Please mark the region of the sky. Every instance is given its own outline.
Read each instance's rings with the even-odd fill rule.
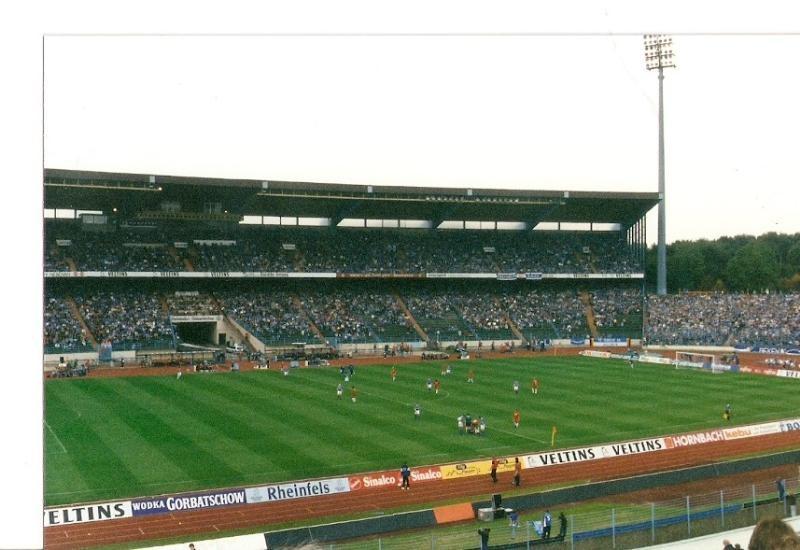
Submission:
[[[642,34],[478,34],[469,32],[395,36],[47,36],[44,41],[44,154],[46,167],[138,173],[386,185],[657,192],[658,72],[644,69]],[[668,242],[726,235],[800,231],[800,171],[797,167],[800,74],[790,70],[800,52],[799,35],[679,34],[673,38],[678,67],[664,71]],[[648,241],[657,238],[655,208],[648,217]],[[613,28],[613,14],[598,21]]]
[[[41,548],[43,388],[41,370],[42,167],[52,168],[393,185],[471,186],[534,189],[655,191],[657,187],[657,79],[643,68],[642,32],[673,33],[678,68],[669,70],[665,80],[668,240],[771,231],[800,232],[798,170],[793,158],[798,152],[797,60],[800,49],[800,7],[790,0],[720,1],[656,3],[644,0],[563,0],[559,2],[452,0],[294,0],[290,2],[240,0],[35,1],[4,4],[11,16],[1,18],[0,150],[3,154],[4,215],[1,219],[5,261],[0,292],[8,313],[0,318],[9,343],[0,395],[3,440],[14,446],[1,457],[0,548]],[[656,235],[654,211],[648,219],[650,240]]]

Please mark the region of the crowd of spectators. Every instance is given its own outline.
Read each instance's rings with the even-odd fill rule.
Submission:
[[[676,345],[688,344],[703,345],[726,345],[731,334],[733,294],[708,294],[683,294],[659,296],[648,296],[647,305],[647,318],[645,328],[646,341],[651,344]]]
[[[299,292],[297,306],[288,291],[254,292],[215,291],[216,299],[201,292],[164,293],[162,301],[155,292],[87,292],[74,295],[75,303],[96,341],[111,340],[118,350],[120,344],[174,339],[168,315],[214,315],[222,310],[265,342],[309,341],[315,338],[308,320],[317,325],[324,337],[341,343],[411,341],[419,338],[393,293],[377,291],[342,290]],[[644,334],[649,344],[678,345],[753,346],[800,349],[800,293],[729,294],[725,293],[687,293],[646,298],[647,319],[643,324],[641,291],[634,289],[608,288],[591,290],[591,303],[599,336],[638,336],[644,323]],[[526,338],[586,338],[589,334],[585,307],[575,290],[549,290],[527,287],[523,290],[471,291],[418,289],[401,291],[402,299],[431,340],[513,340],[509,317]],[[44,314],[44,342],[47,350],[70,351],[89,347],[88,339],[64,297],[46,296]]]
[[[453,292],[435,292],[427,290],[421,290],[412,294],[407,292],[404,296],[405,302],[412,314],[425,331],[430,339],[437,341],[464,340],[472,340],[477,339],[477,335],[466,323],[457,307],[457,294]]]
[[[626,289],[599,289],[591,292],[595,325],[600,336],[608,336],[640,338],[642,334],[642,294],[640,290],[624,288]]]
[[[69,270],[66,258],[72,258],[78,271],[184,271],[188,262],[197,271],[244,271],[374,273],[476,272],[493,273],[521,273],[630,272],[642,269],[619,234],[611,232],[446,230],[329,228],[239,229],[215,234],[209,239],[201,230],[193,231],[185,228],[99,233],[48,230],[45,263],[46,270]],[[58,238],[71,243],[67,246],[55,246]]]
[[[494,295],[486,292],[466,292],[447,291],[435,293],[429,292],[418,295],[407,295],[406,303],[428,333],[429,338],[443,339],[442,334],[448,339],[506,340],[513,337],[504,311]]]
[[[735,304],[736,309],[734,317],[733,328],[735,336],[734,344],[800,348],[800,294],[795,293],[791,294],[774,293],[772,294],[741,294]]]
[[[266,344],[278,343],[307,342],[316,340],[305,317],[295,308],[291,295],[287,292],[280,291],[264,292],[245,292],[223,291],[214,293],[224,312],[231,318]]]
[[[173,341],[173,329],[166,314],[163,310],[156,294],[128,291],[126,292],[99,292],[75,295],[74,299],[86,324],[97,341],[111,341],[115,349],[147,347],[156,343]]]
[[[496,295],[490,292],[437,292],[423,291],[405,296],[406,304],[431,338],[445,340],[515,340],[508,318],[516,324],[525,337],[554,338],[587,337],[588,331],[584,308],[574,291],[554,291],[526,290],[528,291],[507,292]]]
[[[378,342],[396,340],[408,340],[417,339],[415,334],[394,296],[388,293],[369,292],[361,293],[350,291],[339,291],[335,292],[313,292],[301,295],[301,300],[303,307],[326,338],[334,338],[340,343]]]
[[[463,319],[480,339],[503,340],[513,338],[505,312],[500,303],[493,294],[477,293],[451,293],[451,300]]]
[[[70,271],[70,267],[66,260],[66,256],[69,256],[68,252],[62,252],[60,248],[56,248],[56,244],[46,243],[45,242],[43,267],[45,272]]]
[[[196,271],[240,271],[247,272],[270,271],[295,271],[294,267],[297,262],[295,251],[284,250],[279,242],[268,239],[256,241],[248,239],[237,239],[234,244],[227,245],[194,243],[187,254]]]
[[[193,315],[214,315],[219,314],[219,309],[214,301],[209,295],[195,291],[177,291],[164,296],[168,309],[170,315],[190,316]]]
[[[80,323],[73,314],[66,300],[61,297],[45,296],[43,325],[45,353],[62,353],[84,351],[90,347],[87,337]]]
[[[500,298],[502,306],[526,338],[586,338],[590,334],[586,319],[585,307],[581,302],[576,291],[546,291],[534,289],[522,291],[505,293]]]
[[[747,294],[709,293],[684,293],[672,295],[648,297],[647,306],[648,316],[645,333],[648,343],[668,345],[716,345],[769,346],[781,348],[800,348],[800,293]]]
[[[43,267],[45,272],[65,271],[69,271],[69,266],[59,247],[55,244],[47,245],[46,243],[44,252]]]
[[[168,252],[168,247],[164,244],[105,241],[101,239],[95,240],[91,239],[75,243],[63,252],[75,262],[76,268],[80,271],[135,271],[144,272],[175,271],[182,270],[182,262]]]
[[[175,240],[168,231],[152,229],[144,231],[124,230],[110,233],[83,232],[70,227],[67,228],[54,228],[46,231],[45,260],[45,270],[60,271],[70,270],[66,258],[73,260],[78,271],[174,271],[183,269],[183,263],[176,251],[170,252]]]

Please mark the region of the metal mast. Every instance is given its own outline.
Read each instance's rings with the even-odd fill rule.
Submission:
[[[672,38],[665,35],[647,34],[644,37],[644,49],[646,66],[647,70],[658,69],[659,93],[659,123],[658,130],[659,134],[658,153],[658,188],[659,196],[658,219],[657,270],[657,295],[665,295],[667,290],[666,253],[665,187],[664,133],[663,88],[664,68],[675,67],[674,56],[672,49]]]

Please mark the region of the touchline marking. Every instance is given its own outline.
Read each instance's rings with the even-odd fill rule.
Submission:
[[[539,439],[523,435],[516,432],[512,432],[498,428],[492,428],[490,430],[495,431],[509,435],[522,438],[529,440],[546,445],[548,442]]]
[[[358,462],[351,462],[336,464],[332,465],[335,467],[340,467],[365,464],[369,464],[372,462],[366,461],[360,461]]]
[[[50,432],[52,434],[63,451],[63,453],[56,453],[59,454],[68,454],[67,450],[55,432],[50,426],[46,420],[44,420],[45,425]]]

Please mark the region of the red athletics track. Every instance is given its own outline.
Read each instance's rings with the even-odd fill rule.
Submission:
[[[536,360],[556,356],[574,356],[587,349],[592,349],[596,351],[608,351],[612,353],[624,353],[627,348],[581,347],[572,347],[568,348],[552,348],[544,352],[532,352],[517,348],[513,353],[495,352],[481,352],[481,359],[504,359],[523,358]],[[126,367],[98,368],[91,370],[88,378],[105,377],[152,376],[175,375],[179,366],[153,367],[141,367],[134,365]],[[338,359],[330,361],[331,366],[336,367],[349,364],[360,365],[399,364],[406,362],[418,362],[422,359],[417,355],[408,355],[404,356],[388,357],[363,356]],[[782,355],[767,355],[745,352],[739,352],[741,366],[746,366],[761,370],[772,370],[776,369],[763,363],[766,357],[781,359],[796,359],[796,356]],[[238,361],[242,371],[252,370],[255,364],[247,361]],[[287,361],[272,362],[272,369],[276,370],[288,365]],[[448,360],[430,360],[431,365],[435,365]],[[228,361],[222,371],[229,371],[232,361]],[[656,352],[666,356],[672,356],[675,352]],[[458,357],[455,353],[449,360],[459,362]],[[189,369],[185,366],[180,366],[181,370],[188,373]]]
[[[403,492],[393,486],[367,489],[336,495],[208,510],[180,512],[145,518],[131,518],[45,529],[45,547],[49,549],[73,549],[131,541],[142,541],[182,535],[207,538],[201,535],[246,528],[269,530],[270,526],[293,521],[347,514],[375,512],[405,506],[426,507],[438,502],[457,499],[467,500],[500,491],[508,496],[517,492],[510,489],[512,473],[503,473],[496,485],[486,476],[444,481],[434,481],[414,484],[411,491]],[[572,482],[577,483],[606,480],[715,462],[727,458],[755,453],[800,448],[800,430],[773,435],[678,448],[645,454],[598,460],[591,462],[523,470],[521,492],[529,492],[535,487]],[[791,465],[784,476],[789,477],[797,470]]]

